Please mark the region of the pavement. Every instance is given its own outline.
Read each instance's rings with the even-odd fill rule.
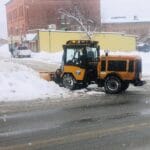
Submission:
[[[147,78],[147,84],[143,87],[133,87],[131,86],[127,92],[117,95],[109,95],[105,94],[97,95],[84,95],[74,98],[58,100],[52,102],[50,99],[42,100],[37,100],[30,102],[2,103],[0,105],[0,150],[149,150],[150,144],[150,82]]]

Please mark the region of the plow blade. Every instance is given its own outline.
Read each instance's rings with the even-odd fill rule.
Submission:
[[[39,72],[41,78],[48,81],[53,81],[54,79],[55,72]]]

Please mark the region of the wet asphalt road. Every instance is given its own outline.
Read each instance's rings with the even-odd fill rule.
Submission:
[[[57,103],[52,103],[47,100],[41,102],[40,100],[31,103],[27,102],[9,104],[5,103],[0,103],[0,150],[149,150],[150,148],[150,83],[148,80],[148,84],[143,87],[135,88],[131,87],[127,92],[119,95],[107,95],[103,94],[99,95],[84,95],[74,99],[74,98]]]

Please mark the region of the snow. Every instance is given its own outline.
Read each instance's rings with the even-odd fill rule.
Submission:
[[[35,33],[29,33],[31,34],[26,34],[26,38],[25,36],[26,41],[32,41],[36,38],[37,34]]]
[[[0,59],[10,59],[11,57],[11,55],[8,49],[9,49],[7,44],[6,44],[2,46],[0,46]]]
[[[20,101],[37,99],[41,98],[43,99],[48,97],[51,98],[56,98],[67,97],[68,95],[68,90],[63,88],[61,88],[56,84],[54,82],[50,82],[50,83],[40,78],[39,74],[31,69],[25,66],[10,62],[4,61],[0,61],[0,84],[1,82],[0,91],[1,95],[0,96],[0,101]]]
[[[45,52],[33,53],[32,54],[32,58],[37,59],[41,61],[46,62],[52,64],[61,64],[62,56],[63,55],[63,51],[59,51],[61,52],[51,53]]]

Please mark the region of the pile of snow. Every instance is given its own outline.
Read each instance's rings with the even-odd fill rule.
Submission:
[[[139,53],[139,54],[142,58],[143,66],[143,75],[146,76],[150,76],[150,52],[148,53],[141,53],[143,52]]]
[[[68,90],[61,88],[53,82],[50,82],[50,83],[40,78],[38,73],[29,68],[28,68],[25,66],[13,63],[12,62],[0,61],[0,84],[1,82],[0,89],[0,101],[20,101],[37,99],[44,98],[53,98],[68,97]]]
[[[11,53],[10,55],[8,44],[4,44],[6,45],[0,46],[0,59],[6,59],[11,58]]]

